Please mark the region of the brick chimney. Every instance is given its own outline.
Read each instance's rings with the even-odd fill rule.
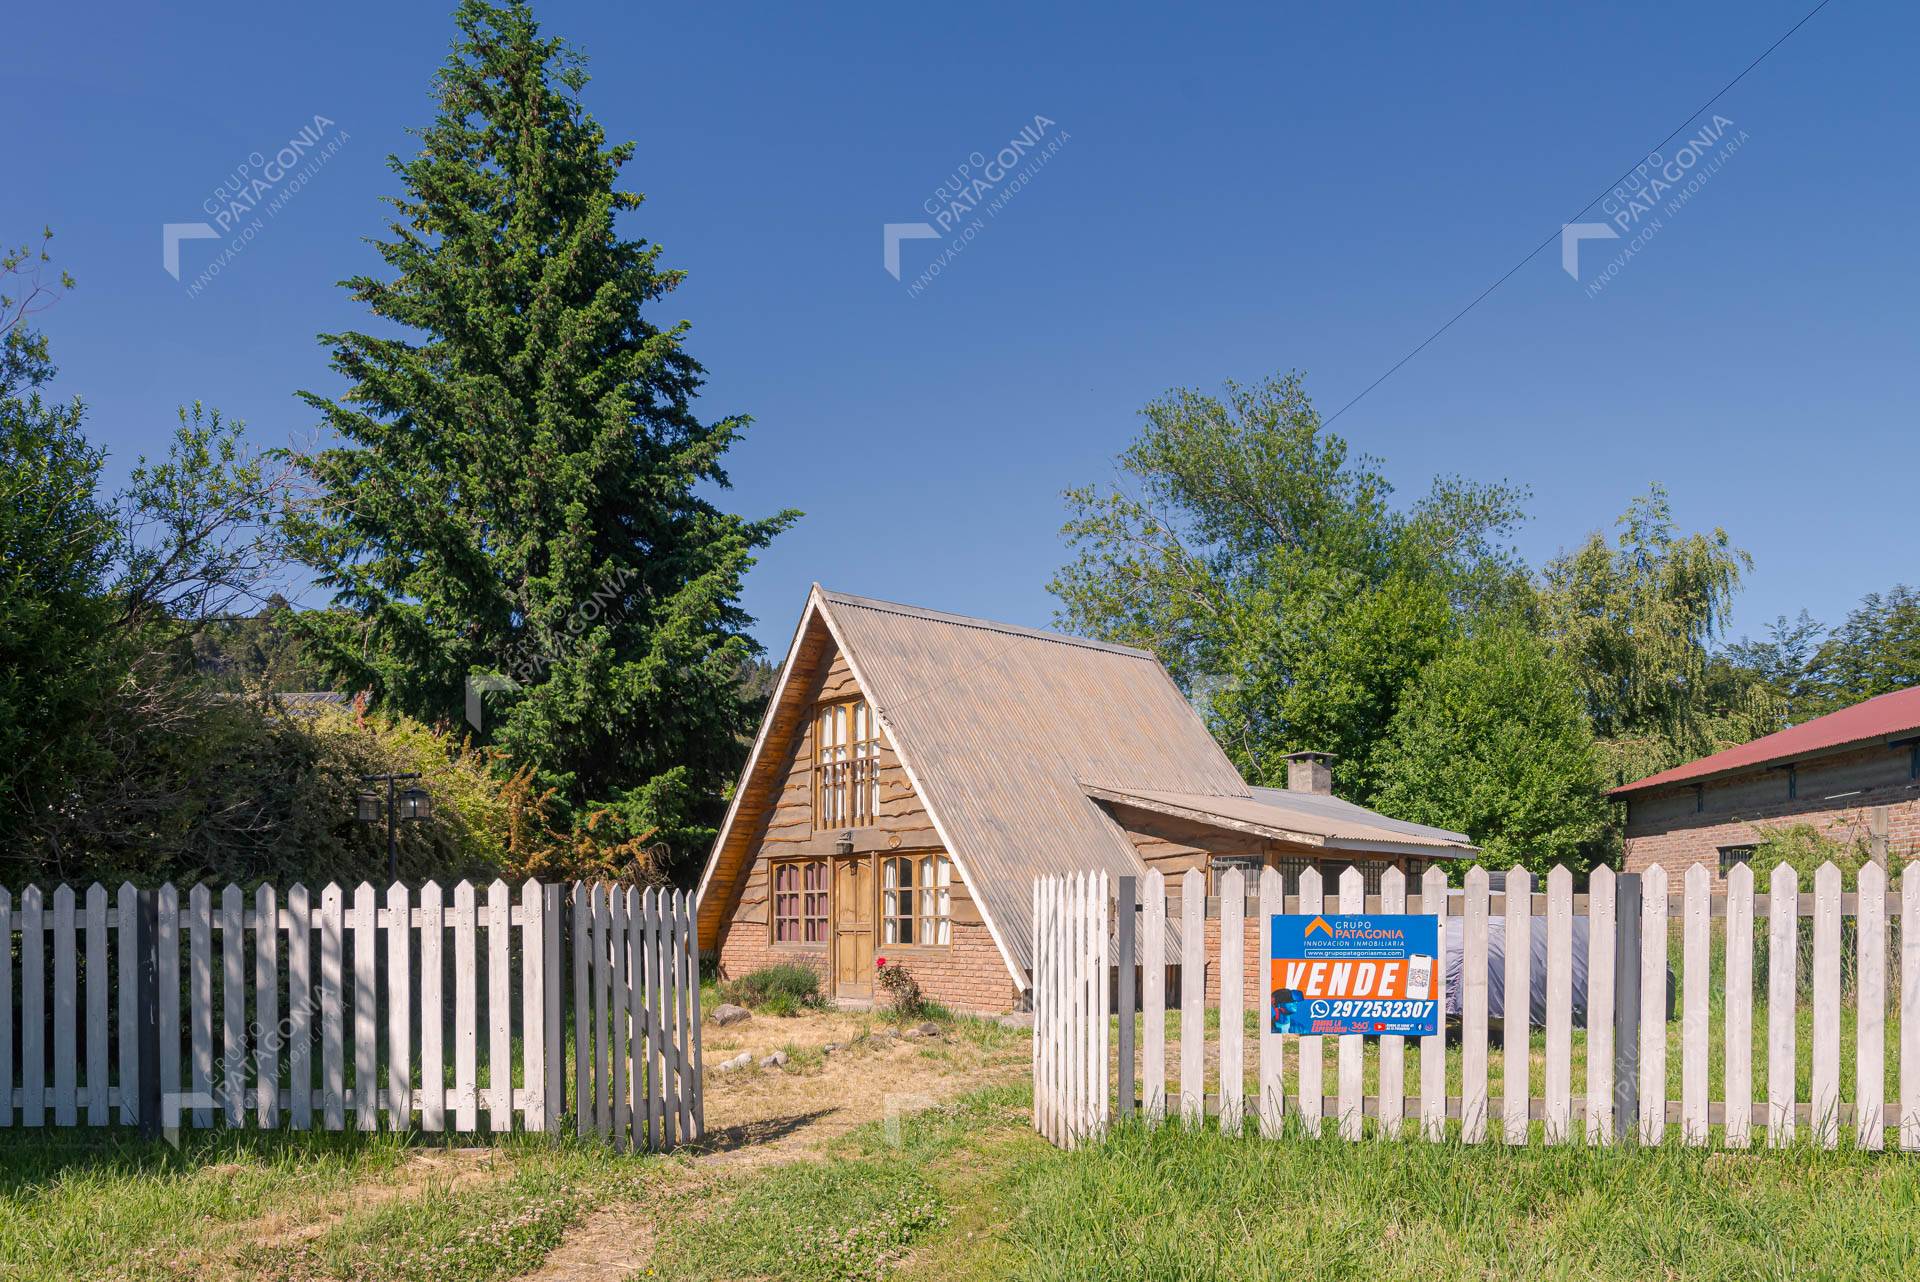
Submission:
[[[1288,791],[1328,795],[1333,794],[1330,762],[1334,759],[1333,754],[1313,751],[1302,751],[1285,755],[1288,765]]]

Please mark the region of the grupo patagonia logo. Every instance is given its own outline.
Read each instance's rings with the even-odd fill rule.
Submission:
[[[902,280],[901,242],[928,239],[947,241],[928,264],[908,285],[909,294],[916,297],[975,241],[1072,136],[1050,118],[1038,114],[994,152],[972,151],[921,202],[928,220],[883,224],[883,269],[896,280]]]
[[[271,153],[253,150],[211,189],[200,205],[206,220],[162,223],[162,266],[173,279],[181,280],[181,242],[189,240],[224,239],[227,243],[188,285],[189,296],[195,296],[247,247],[351,137],[330,118],[318,113]]]
[[[1606,221],[1564,223],[1561,235],[1561,267],[1572,279],[1581,280],[1580,245],[1589,240],[1625,241],[1608,260],[1607,265],[1587,281],[1586,292],[1593,297],[1611,281],[1718,172],[1749,136],[1730,119],[1716,113],[1669,156],[1657,151],[1649,154],[1600,202]]]

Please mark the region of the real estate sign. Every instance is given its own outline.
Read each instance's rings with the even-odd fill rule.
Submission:
[[[1437,920],[1432,916],[1400,915],[1276,914],[1271,917],[1269,936],[1269,1016],[1273,1031],[1309,1035],[1389,1035],[1428,1036],[1438,1032]]]

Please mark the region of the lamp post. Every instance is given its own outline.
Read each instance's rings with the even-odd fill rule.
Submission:
[[[390,881],[398,881],[396,822],[420,821],[431,818],[431,795],[417,786],[396,792],[397,782],[421,779],[420,772],[365,775],[360,778],[362,783],[384,783],[386,787],[384,815],[386,821],[389,874]],[[357,795],[357,817],[359,821],[371,825],[380,821],[382,814],[381,799],[377,793],[363,792]]]

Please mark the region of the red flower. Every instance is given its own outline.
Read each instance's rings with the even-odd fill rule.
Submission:
[[[886,959],[883,957],[877,957],[875,961],[876,968],[883,968],[886,964]]]

